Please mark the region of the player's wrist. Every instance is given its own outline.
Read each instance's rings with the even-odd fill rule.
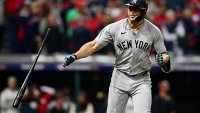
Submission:
[[[167,64],[170,59],[170,57],[168,53],[166,52],[164,53],[158,53],[156,56],[156,63],[161,66],[163,66]]]
[[[161,66],[162,66],[163,62],[163,60],[162,53],[159,53],[157,54],[155,59],[157,64]]]
[[[77,56],[74,52],[72,55],[75,61],[76,59],[77,61]]]
[[[76,59],[77,61],[77,57],[74,53],[70,55],[68,55],[64,58],[64,62],[63,67],[67,66],[74,62]]]

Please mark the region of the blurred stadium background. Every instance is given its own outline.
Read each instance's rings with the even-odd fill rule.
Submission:
[[[0,109],[1,113],[76,113],[75,110],[79,113],[105,113],[107,100],[107,95],[114,59],[114,53],[113,48],[109,46],[90,57],[77,61],[73,64],[65,69],[61,68],[64,56],[74,52],[83,44],[95,38],[102,28],[108,24],[126,17],[127,11],[125,6],[126,0],[0,0],[0,88],[1,98]],[[151,54],[152,67],[151,71],[152,85],[152,90],[153,98],[158,92],[158,83],[163,80],[169,81],[171,87],[169,93],[173,100],[173,111],[168,113],[200,113],[200,95],[199,91],[200,75],[200,0],[149,0],[149,7],[146,18],[154,23],[162,30],[164,37],[166,46],[171,56],[172,64],[172,72],[165,75],[155,63],[153,51]],[[45,33],[48,27],[53,28],[48,37],[47,42],[44,48],[37,64],[28,88],[26,92],[19,110],[14,110],[11,106],[16,93],[16,89],[19,88],[25,78],[30,67],[43,39]]]

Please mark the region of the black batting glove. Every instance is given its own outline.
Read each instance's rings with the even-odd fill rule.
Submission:
[[[162,53],[158,53],[157,55],[156,53],[155,60],[158,65],[164,64],[163,63],[163,58]]]
[[[63,67],[65,67],[69,65],[74,62],[77,58],[75,54],[70,54],[72,55],[68,55],[64,58],[64,62]]]

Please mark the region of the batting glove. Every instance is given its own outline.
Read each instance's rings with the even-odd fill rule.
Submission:
[[[162,53],[160,53],[156,55],[155,59],[157,64],[159,65],[163,64],[163,58]]]
[[[74,62],[77,58],[75,54],[70,54],[72,55],[68,55],[64,58],[64,62],[63,67],[67,66]]]

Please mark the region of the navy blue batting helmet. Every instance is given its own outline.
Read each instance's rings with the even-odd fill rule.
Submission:
[[[145,16],[148,8],[148,1],[146,0],[128,0],[128,3],[124,4],[127,6],[132,6],[132,7],[141,9],[141,15],[136,19],[139,20],[144,19]]]

